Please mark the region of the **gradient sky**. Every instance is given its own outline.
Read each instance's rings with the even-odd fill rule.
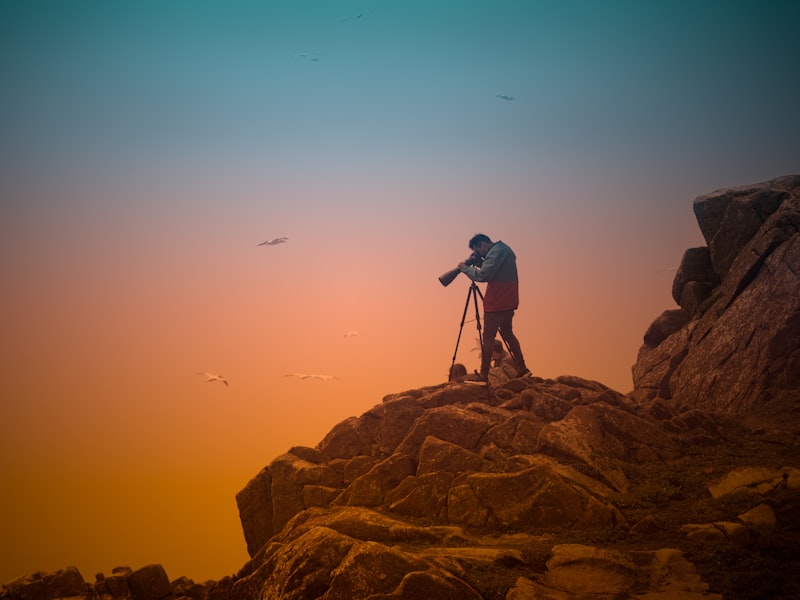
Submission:
[[[218,579],[236,571],[247,559],[234,496],[262,467],[294,445],[315,446],[335,424],[379,404],[384,395],[443,382],[452,359],[468,288],[465,276],[444,289],[436,278],[468,255],[467,241],[477,231],[507,242],[518,255],[522,302],[514,322],[529,366],[539,376],[580,375],[627,393],[643,332],[658,313],[675,307],[670,294],[674,270],[686,249],[704,244],[691,209],[696,195],[800,172],[799,3],[792,1],[569,1],[455,0],[430,2],[269,0],[73,1],[0,0],[0,328],[0,482],[0,581],[75,564],[87,580],[118,565],[163,564],[171,578]],[[476,369],[475,323],[466,322],[457,359]],[[331,382],[284,377],[293,372],[336,374]],[[203,370],[227,376],[230,388],[196,375]],[[288,236],[284,245],[258,248],[260,241]]]

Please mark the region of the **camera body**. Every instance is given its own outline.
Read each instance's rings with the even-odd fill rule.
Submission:
[[[472,252],[469,258],[464,261],[466,265],[470,266],[474,266],[479,268],[483,265],[484,257],[476,250]]]
[[[480,268],[484,260],[483,256],[476,250],[463,262],[469,266],[474,266]],[[457,277],[460,272],[461,271],[457,268],[443,274],[438,278],[441,284],[446,287],[448,285]]]

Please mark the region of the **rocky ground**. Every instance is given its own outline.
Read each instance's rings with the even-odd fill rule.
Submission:
[[[555,380],[511,381],[487,398],[483,389],[466,384],[447,384],[391,396],[363,416],[340,424],[315,448],[294,448],[249,483],[249,490],[270,473],[272,497],[266,499],[281,528],[254,545],[253,559],[227,579],[197,584],[182,577],[170,582],[160,565],[118,572],[93,583],[85,583],[77,570],[29,576],[0,588],[2,600],[46,600],[63,597],[156,600],[186,597],[197,600],[294,599],[405,599],[500,600],[635,598],[651,600],[720,600],[792,599],[800,597],[800,448],[797,427],[711,414],[695,409],[682,411],[655,403],[643,408],[598,383],[571,377]],[[473,520],[482,507],[453,511],[463,480],[481,478],[493,516],[482,525]],[[451,482],[449,489],[426,495],[424,482],[431,477]],[[402,478],[404,456],[416,456],[413,475]],[[251,540],[260,523],[244,518],[243,525]],[[451,511],[431,510],[431,500],[446,501]],[[518,477],[534,476],[533,484],[517,489]],[[396,449],[388,455],[380,450],[380,443]],[[472,443],[469,427],[482,432]],[[239,494],[258,505],[266,500]],[[580,491],[578,509],[568,508]],[[495,479],[501,496],[491,496]],[[559,522],[550,528],[548,515]],[[462,470],[450,478],[447,470]]]

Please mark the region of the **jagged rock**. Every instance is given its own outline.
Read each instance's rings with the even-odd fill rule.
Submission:
[[[423,393],[387,397],[383,403],[358,418],[351,418],[336,426],[314,450],[294,451],[277,458],[239,493],[240,516],[251,555],[295,515],[312,507],[363,506],[412,517],[429,518],[440,524],[455,524],[473,527],[505,527],[524,532],[533,528],[574,527],[607,529],[626,525],[620,514],[602,497],[611,489],[626,491],[628,483],[622,471],[622,462],[666,459],[678,449],[662,429],[635,415],[625,397],[601,384],[572,376],[550,381],[530,381],[516,394],[524,411],[495,406],[485,387],[465,384],[447,384],[426,389]],[[568,460],[568,465],[544,459],[548,456]],[[547,423],[536,414],[548,415]],[[271,514],[271,527],[264,526]],[[314,462],[298,457],[298,452]]]
[[[172,597],[172,590],[169,579],[162,565],[158,564],[150,564],[134,571],[126,577],[131,593],[131,600],[161,600]]]
[[[76,567],[72,566],[50,573],[38,572],[19,578],[4,585],[1,597],[13,600],[49,600],[57,598],[63,598],[85,596],[90,588]]]
[[[800,470],[793,468],[788,468],[777,470],[764,467],[741,467],[731,471],[719,480],[712,483],[708,486],[709,491],[713,498],[719,498],[725,495],[737,492],[744,492],[763,495],[780,488],[800,489]]]
[[[777,518],[773,509],[767,503],[762,503],[738,516],[739,520],[755,529],[760,530],[774,529],[777,524]]]
[[[248,553],[252,556],[273,534],[273,513],[271,499],[271,475],[269,469],[265,468],[244,487],[236,496],[236,500]]]
[[[697,316],[703,302],[720,282],[719,277],[713,266],[710,252],[708,247],[699,247],[686,250],[674,277],[672,289],[672,297],[677,304],[685,309],[689,316],[693,317]]]
[[[242,527],[259,522],[253,500],[266,501],[264,515],[283,510],[285,525],[266,539],[228,588],[227,598],[246,600],[254,598],[415,598],[415,590],[426,588],[428,597],[458,598],[483,597],[471,578],[479,567],[503,573],[509,564],[527,564],[526,549],[541,543],[541,536],[557,532],[630,531],[629,523],[608,498],[631,491],[625,465],[667,462],[682,454],[675,436],[721,435],[728,422],[698,410],[676,412],[667,404],[645,409],[599,383],[568,376],[550,380],[530,379],[521,386],[503,387],[503,402],[487,387],[450,383],[386,397],[381,405],[337,425],[315,449],[295,449],[279,457],[249,482],[238,498],[250,497],[242,513]],[[566,544],[556,551],[540,579],[515,578],[507,583],[508,597],[558,597],[578,593],[630,593],[632,589],[668,594],[643,575],[658,559]],[[633,533],[642,537],[661,528],[653,518],[640,522]],[[699,597],[704,592],[695,573],[680,592]],[[505,532],[505,538],[488,541],[484,532]]]
[[[102,580],[97,582],[94,587],[96,592],[101,595],[109,595],[115,598],[128,598],[131,594],[127,579],[128,572],[112,572],[111,576],[105,576]]]
[[[800,409],[800,175],[793,175],[750,186],[717,191],[694,200],[694,210],[708,249],[696,248],[686,252],[673,284],[673,297],[690,320],[676,329],[682,317],[677,313],[659,317],[649,329],[633,369],[634,389],[632,397],[643,403],[659,398],[671,401],[675,406],[700,408],[715,412],[740,415],[780,413],[791,417]]]
[[[572,600],[576,598],[640,598],[650,600],[722,600],[722,595],[708,593],[708,585],[702,581],[692,564],[686,560],[680,551],[673,549],[662,549],[652,552],[623,553],[579,545],[558,545],[553,550],[553,557],[547,564],[547,571],[540,583],[524,577],[519,578],[504,600]]]
[[[189,598],[193,600],[204,600],[207,595],[207,585],[196,583],[188,577],[183,576],[171,582],[172,593],[177,599],[184,598]]]

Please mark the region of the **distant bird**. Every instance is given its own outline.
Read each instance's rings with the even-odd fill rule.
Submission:
[[[196,373],[207,377],[207,382],[219,381],[225,384],[226,388],[229,384],[228,381],[223,377],[219,375],[211,373],[206,372]]]
[[[365,15],[370,14],[375,11],[371,10],[369,10],[365,12],[360,12],[352,16],[340,19],[340,22],[344,22],[361,20]]]
[[[676,266],[671,266],[673,267],[668,267],[660,269],[657,273],[669,272],[673,272],[677,271],[678,267]]]
[[[293,58],[305,59],[314,62],[319,62],[319,54],[315,52],[302,52],[292,55]]]
[[[508,101],[513,101],[515,98],[513,96],[501,94],[497,94],[496,97],[500,99]]]
[[[344,334],[344,337],[355,337],[360,335],[360,332],[358,331],[349,331]]]
[[[258,246],[270,246],[277,245],[282,243],[286,243],[288,241],[288,237],[278,237],[280,238],[275,238],[258,244]]]
[[[284,374],[285,377],[293,377],[304,380],[312,379],[316,379],[324,381],[330,381],[328,380],[338,379],[338,377],[332,375],[322,374],[314,374],[296,373]]]

